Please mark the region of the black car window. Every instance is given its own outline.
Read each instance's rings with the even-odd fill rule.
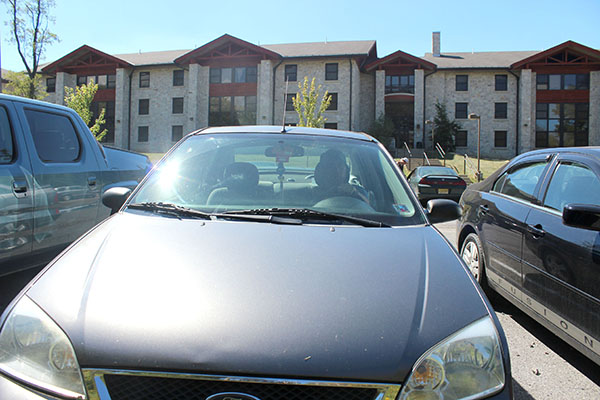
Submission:
[[[45,162],[75,162],[78,158],[81,150],[77,134],[71,121],[68,117],[61,115],[32,110],[25,110],[25,111],[31,134],[33,138],[37,153],[40,159]]]
[[[4,164],[12,162],[13,158],[13,142],[11,126],[10,125],[8,115],[4,107],[0,107],[0,164]]]
[[[493,191],[509,196],[528,201],[532,201],[534,198],[534,192],[542,173],[547,164],[548,163],[545,161],[523,164],[509,170],[502,175],[494,184]]]
[[[562,212],[564,206],[571,203],[600,205],[600,180],[593,171],[581,164],[570,162],[564,162],[559,164],[550,182],[544,201],[544,206],[557,210]]]

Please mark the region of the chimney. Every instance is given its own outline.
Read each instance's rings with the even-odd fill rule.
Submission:
[[[440,57],[441,53],[441,48],[440,38],[441,34],[438,30],[438,32],[433,32],[432,35],[432,52],[434,57]]]

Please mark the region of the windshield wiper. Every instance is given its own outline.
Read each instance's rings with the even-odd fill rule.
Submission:
[[[127,206],[128,208],[149,211],[159,214],[174,216],[178,218],[185,217],[204,219],[214,219],[221,218],[232,219],[256,222],[263,222],[279,224],[284,224],[301,225],[302,221],[299,219],[277,216],[278,215],[256,214],[231,212],[223,213],[209,213],[169,203],[155,202],[145,202],[141,203],[134,203]]]
[[[342,221],[366,227],[390,227],[390,225],[377,221],[341,214],[327,212],[304,208],[268,208],[264,209],[251,209],[225,212],[224,214],[235,214],[240,215],[244,214],[249,215],[259,215],[282,216],[297,218],[304,220],[311,219],[331,221]]]
[[[181,219],[181,217],[189,217],[203,219],[211,219],[211,214],[170,203],[156,202],[144,202],[142,203],[136,203],[130,204],[126,207],[128,208],[147,211],[151,211],[155,213],[173,216]]]

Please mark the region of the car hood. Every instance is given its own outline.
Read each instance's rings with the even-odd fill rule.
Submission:
[[[277,225],[265,223],[180,219],[139,212],[126,212],[115,215],[84,237],[42,274],[26,293],[59,324],[70,338],[82,367],[158,370],[244,375],[363,380],[382,382],[396,382],[404,380],[415,362],[425,351],[447,336],[487,314],[487,308],[468,273],[443,237],[431,226],[368,228],[353,226]]]

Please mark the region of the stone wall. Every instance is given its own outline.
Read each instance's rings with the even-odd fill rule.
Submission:
[[[299,91],[298,84],[303,82],[305,75],[310,82],[314,76],[316,86],[321,85],[321,95],[326,91],[338,94],[338,106],[336,111],[326,111],[324,114],[328,123],[337,123],[338,129],[348,130],[350,126],[350,72],[352,68],[353,60],[345,58],[328,58],[326,59],[311,60],[301,59],[293,59],[287,60],[278,66],[275,73],[275,97],[273,101],[274,105],[274,124],[279,125],[283,119],[283,113],[285,85],[285,65],[297,65],[297,82],[289,82],[288,94],[294,94]],[[325,80],[325,63],[338,63],[338,80]],[[286,123],[298,123],[298,117],[295,111],[286,111]]]
[[[173,86],[173,72],[175,67],[159,66],[136,69],[132,76],[131,113],[131,150],[145,152],[165,152],[176,142],[172,142],[172,126],[177,125],[183,126],[185,130],[190,130],[189,120],[195,116],[195,110],[190,110],[190,99],[188,95],[187,85],[189,84],[189,75],[187,70],[184,74],[184,86]],[[183,114],[172,114],[172,100],[176,97],[184,97]],[[139,88],[139,77],[141,72],[150,72],[150,86],[146,88]],[[138,130],[139,126],[149,126],[148,142],[139,142],[138,137]],[[149,115],[139,115],[139,99],[149,99]]]
[[[589,145],[596,146],[600,146],[600,71],[593,71],[590,75],[590,85],[589,120]]]
[[[455,118],[455,104],[461,102],[469,104],[467,114],[472,113],[478,114],[481,119],[481,155],[485,157],[504,158],[511,158],[515,153],[514,149],[517,111],[516,107],[517,79],[505,70],[441,70],[427,77],[426,84],[425,119],[434,120],[436,113],[435,103],[439,102],[445,105],[449,118],[456,120],[467,133],[467,147],[457,147],[456,152],[463,154],[476,155],[478,139],[478,124],[476,120],[469,120],[465,118]],[[506,91],[495,91],[495,75],[508,75],[508,87]],[[494,131],[507,131],[507,147],[495,147],[494,138]],[[456,91],[456,75],[468,75],[468,91]],[[495,103],[507,103],[507,119],[495,119]],[[430,130],[426,128],[427,148],[432,148]]]

